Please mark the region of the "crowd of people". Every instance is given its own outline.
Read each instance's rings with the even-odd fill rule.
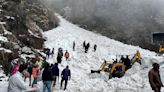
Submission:
[[[85,49],[85,53],[87,53],[90,47],[90,43],[88,41],[87,45],[85,40],[83,43],[83,48]],[[95,45],[94,43],[93,50],[96,51],[97,47],[96,43]]]
[[[29,87],[34,88],[34,89],[37,88],[38,81],[43,81],[43,92],[45,92],[47,88],[48,92],[52,92],[53,87],[57,84],[57,78],[59,82],[59,73],[60,69],[58,67],[58,63],[52,64],[51,65],[47,62],[44,60],[42,60],[38,57],[34,60],[38,60],[35,63],[31,61],[32,62],[24,63],[18,61],[17,64],[15,64],[9,73],[9,81],[8,92],[22,92],[22,90],[29,90]],[[67,86],[68,78],[70,81],[71,76],[71,72],[68,65],[67,65],[65,69],[64,68],[61,74],[61,87],[62,89],[63,80],[65,83],[64,90],[65,90]],[[26,78],[29,78],[29,86],[25,85]],[[33,82],[32,80],[33,78]]]
[[[51,64],[51,65],[47,62],[45,61],[51,57],[54,57],[54,48],[50,49],[48,48],[44,48],[44,52],[46,56],[46,57],[43,58],[38,55],[34,58],[28,58],[26,62],[26,63],[19,60],[12,62],[11,63],[11,67],[10,67],[8,75],[9,75],[9,81],[8,92],[21,92],[22,90],[26,90],[30,88],[28,87],[35,88],[38,86],[38,81],[43,81],[43,92],[45,92],[46,88],[48,91],[48,92],[52,92],[53,88],[56,84],[57,86],[57,81],[59,81],[59,75],[61,76],[60,88],[62,89],[63,83],[63,82],[65,83],[64,88],[65,91],[67,88],[68,80],[72,79],[71,78],[71,69],[70,71],[68,64],[65,69],[62,70],[61,75],[59,74],[60,69],[59,70],[58,64],[61,64],[63,56],[64,56],[66,61],[68,61],[70,57],[70,54],[67,49],[64,53],[62,48],[58,48],[57,56],[55,64]],[[86,54],[90,46],[89,42],[87,45],[83,44],[83,45],[85,49],[85,52]],[[28,77],[29,81],[29,86],[25,85],[27,83],[25,83]],[[73,51],[75,51],[75,41],[73,41]],[[94,51],[96,51],[97,45],[94,46]]]
[[[46,48],[45,51],[46,56],[44,59],[38,56],[32,59],[29,59],[24,63],[18,60],[17,62],[12,62],[11,65],[8,76],[9,76],[9,79],[8,92],[22,92],[22,90],[28,90],[30,86],[32,88],[37,88],[38,81],[42,81],[43,83],[43,87],[42,92],[44,92],[47,90],[49,91],[47,92],[52,92],[54,87],[59,83],[56,82],[59,82],[59,77],[61,77],[60,84],[60,89],[62,89],[63,87],[63,82],[65,83],[64,88],[64,90],[68,89],[67,88],[68,80],[72,79],[71,78],[71,70],[70,70],[68,65],[61,71],[61,75],[60,72],[60,70],[58,66],[58,64],[61,64],[63,56],[64,56],[66,61],[70,58],[70,54],[67,49],[64,53],[62,48],[58,48],[57,58],[56,59],[56,63],[50,65],[46,60],[54,56],[54,49],[53,47],[51,51],[49,48]],[[152,90],[154,90],[154,92],[160,92],[161,87],[164,87],[161,80],[159,70],[159,64],[155,63],[154,62],[153,67],[149,72],[148,74],[149,80]],[[119,62],[120,63],[124,64],[125,66],[125,71],[131,68],[132,64],[131,65],[131,61],[128,56],[125,58],[122,56]],[[88,41],[87,45],[85,40],[83,43],[84,52],[87,53],[90,47],[90,43]],[[29,78],[29,86],[25,85],[27,83],[25,83],[27,78]],[[97,47],[96,43],[93,47],[93,51],[96,51]],[[75,51],[75,40],[73,43],[73,51]],[[118,63],[118,62],[116,59],[113,63],[113,64]],[[110,64],[109,67],[111,67]]]

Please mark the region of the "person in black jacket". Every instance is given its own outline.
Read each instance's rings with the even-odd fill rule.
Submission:
[[[56,83],[57,76],[59,80],[59,72],[58,63],[55,63],[52,68],[51,71],[52,69],[53,78],[54,84],[53,85],[57,84]]]
[[[75,41],[73,41],[73,51],[75,51]]]
[[[94,46],[94,53],[96,51],[97,47],[96,43]]]
[[[85,47],[85,53],[87,53],[89,49],[90,45],[89,41]]]
[[[83,48],[87,47],[86,46],[86,42],[84,40],[83,44]]]
[[[68,79],[70,80],[71,76],[71,72],[68,65],[67,65],[65,69],[63,70],[61,75],[62,77],[61,83],[61,87],[60,87],[62,90],[62,85],[63,81],[65,81],[65,85],[64,90],[66,90]]]
[[[125,71],[126,70],[127,70],[131,68],[131,62],[128,56],[127,56],[123,63],[124,63],[124,64],[126,67]]]
[[[29,75],[29,86],[31,86],[31,80],[32,74],[32,70],[34,66],[32,62],[30,61],[27,67],[27,68]]]
[[[54,54],[54,47],[51,52],[51,55],[53,58]]]
[[[60,63],[61,63],[63,55],[63,51],[62,48],[60,48],[58,49],[57,62]]]
[[[51,49],[47,48],[46,53],[46,58],[50,59],[49,58],[50,54],[50,50]]]
[[[44,69],[42,74],[43,86],[43,92],[45,92],[47,87],[48,91],[49,92],[51,92],[51,87],[52,77],[52,73],[51,68],[49,64],[47,64]]]
[[[123,55],[122,55],[119,62],[122,63],[124,63],[125,59]]]

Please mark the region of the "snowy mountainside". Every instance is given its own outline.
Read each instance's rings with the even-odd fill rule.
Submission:
[[[61,64],[59,64],[60,74],[63,69],[64,69],[67,64],[71,70],[71,79],[68,83],[67,89],[65,91],[60,89],[60,78],[56,85],[55,89],[54,87],[54,92],[153,92],[150,87],[147,74],[150,69],[151,69],[151,65],[153,62],[157,62],[161,64],[160,70],[162,80],[164,83],[164,74],[161,73],[164,72],[164,66],[163,62],[164,58],[159,56],[156,56],[156,53],[145,50],[139,47],[124,44],[120,42],[91,32],[83,29],[67,21],[63,18],[61,16],[57,15],[60,21],[60,25],[52,30],[43,33],[45,38],[47,38],[47,41],[45,43],[45,47],[47,47],[51,49],[54,48],[55,52],[54,57],[50,57],[47,61],[51,63],[57,62],[56,61],[57,51],[59,47],[62,47],[64,52],[67,50],[70,52],[70,60],[66,61],[64,57],[63,60]],[[109,80],[108,79],[108,73],[102,72],[99,74],[96,73],[91,75],[90,70],[93,69],[95,70],[98,69],[104,60],[105,58],[107,61],[118,58],[119,60],[120,56],[118,55],[130,55],[131,58],[135,53],[137,49],[138,50],[139,50],[143,59],[142,61],[142,65],[135,63],[132,68],[127,71],[124,77],[120,78],[113,78]],[[7,87],[8,83],[7,78],[3,81],[0,81],[0,92],[7,92]],[[91,46],[88,53],[84,53],[84,48],[83,50],[82,44],[85,39],[86,42],[90,42]],[[93,50],[93,45],[97,43],[97,50],[95,53]],[[75,51],[72,50],[73,41],[75,41],[76,45],[75,47]],[[42,91],[42,82],[39,82],[39,90]],[[28,82],[26,82],[27,84],[28,86]]]
[[[64,57],[61,65],[59,65],[60,71],[67,65],[70,67],[72,74],[71,80],[69,81],[68,86],[66,91],[60,90],[59,83],[58,86],[54,88],[59,92],[147,92],[147,91],[151,92],[151,89],[149,84],[147,75],[148,71],[151,67],[152,62],[158,62],[162,64],[161,62],[163,61],[163,57],[154,56],[156,55],[156,53],[145,50],[139,47],[124,44],[118,41],[113,40],[101,35],[93,33],[89,31],[83,29],[67,21],[60,16],[58,15],[59,20],[60,18],[60,22],[59,24],[60,26],[52,30],[45,32],[44,35],[47,39],[46,43],[45,41],[45,46],[52,49],[53,47],[55,50],[55,56],[57,55],[57,51],[59,47],[62,47],[64,51],[67,50],[70,52],[71,57],[69,61],[65,61]],[[108,80],[108,74],[103,72],[99,74],[90,74],[90,70],[93,69],[98,69],[104,60],[108,60],[107,61],[118,58],[119,60],[119,55],[130,55],[131,58],[134,55],[137,50],[139,50],[143,59],[143,65],[140,65],[137,63],[129,70],[126,73],[124,77],[120,79],[116,78],[114,78],[110,80]],[[84,50],[82,46],[83,41],[90,42],[91,46],[88,53],[84,53]],[[48,59],[48,62],[52,63],[56,62],[56,57],[55,57]],[[97,44],[98,47],[96,52],[93,52],[93,44]],[[73,41],[75,41],[76,45],[75,47],[75,51],[72,50]],[[161,70],[161,72],[164,71],[164,65],[162,65]]]

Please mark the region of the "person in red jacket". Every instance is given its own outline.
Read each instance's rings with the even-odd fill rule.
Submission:
[[[64,57],[66,58],[66,62],[67,61],[69,57],[69,53],[66,49],[65,55],[64,53]]]

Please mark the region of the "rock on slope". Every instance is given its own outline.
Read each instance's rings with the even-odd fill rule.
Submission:
[[[21,53],[22,53],[22,48],[26,46],[27,46],[27,48],[41,49],[43,48],[43,44],[45,39],[43,39],[42,34],[43,31],[46,31],[58,26],[58,20],[56,16],[50,10],[44,6],[40,0],[0,0],[0,37],[4,37],[6,40],[5,42],[3,39],[1,40],[0,41],[1,48],[4,48],[11,51],[7,53],[5,49],[0,50],[0,64],[2,64],[5,66],[5,70],[6,69],[9,63],[12,59],[19,58]],[[36,52],[32,52],[33,54]]]

